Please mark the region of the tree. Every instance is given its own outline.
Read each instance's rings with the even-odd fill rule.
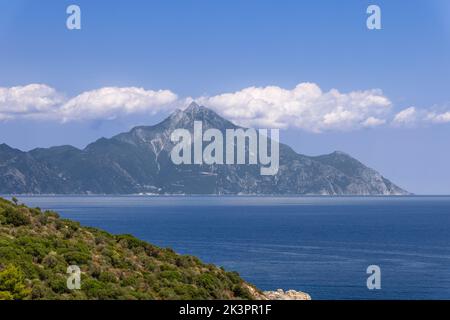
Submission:
[[[18,203],[18,199],[16,197],[12,197],[12,201],[17,207]]]
[[[14,266],[10,264],[7,268],[0,272],[0,300],[21,300],[25,298],[30,294],[31,290],[26,287],[24,275],[21,270]]]

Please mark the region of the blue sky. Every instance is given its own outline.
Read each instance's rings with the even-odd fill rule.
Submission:
[[[46,85],[34,89],[33,98],[40,93],[53,102],[36,109],[29,106],[20,114],[14,111],[27,96],[12,101],[0,97],[0,134],[0,141],[25,150],[40,146],[71,144],[81,147],[103,136],[108,137],[137,125],[155,123],[191,97],[224,112],[228,116],[247,108],[241,97],[270,96],[264,107],[268,114],[255,120],[253,112],[244,119],[232,118],[247,124],[261,125],[272,120],[271,112],[279,112],[281,106],[306,103],[294,90],[300,83],[311,83],[315,86],[300,87],[299,92],[315,96],[308,109],[297,118],[288,114],[271,124],[286,123],[280,138],[299,152],[312,155],[341,150],[351,154],[409,191],[424,194],[450,194],[450,150],[449,146],[450,124],[445,115],[450,109],[450,2],[445,0],[335,1],[266,1],[246,0],[208,1],[204,0],[124,1],[77,0],[67,1],[14,1],[0,0],[0,88],[11,96],[12,89],[33,84]],[[146,112],[136,112],[135,104],[130,104],[128,109],[117,105],[107,111],[104,103],[111,91],[91,91],[109,87],[129,89],[120,92],[121,99],[131,96]],[[362,114],[350,121],[325,125],[322,116],[334,116],[343,102],[345,110],[338,115],[353,113],[374,99],[378,100],[363,110]],[[366,27],[366,9],[369,4],[378,4],[382,11],[382,30],[369,31]],[[66,7],[71,4],[79,4],[82,14],[82,29],[70,31],[66,28]],[[414,107],[415,120],[395,124],[396,114]],[[79,110],[87,91],[99,99],[92,107],[104,108],[93,113],[90,104]],[[64,119],[49,113],[47,108],[67,106]],[[370,126],[361,125],[368,118],[375,119]],[[279,92],[289,97],[277,103]],[[237,100],[238,104],[225,109],[231,102]],[[306,116],[314,109],[314,119]],[[274,90],[263,90],[267,86],[274,86]],[[338,89],[339,95],[332,93],[331,89]],[[320,98],[314,95],[320,87]]]

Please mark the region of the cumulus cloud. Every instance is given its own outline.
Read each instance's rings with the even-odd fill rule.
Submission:
[[[449,123],[450,121],[450,112],[438,113],[434,112],[430,112],[429,114],[428,112],[426,119],[434,123]]]
[[[320,132],[333,129],[340,130],[347,130],[380,125],[386,122],[381,118],[388,113],[391,107],[391,101],[378,89],[362,91],[355,91],[347,93],[342,93],[335,89],[325,92],[315,83],[302,83],[291,89],[285,89],[277,86],[257,87],[251,87],[235,92],[209,97],[198,98],[199,102],[214,109],[224,116],[238,124],[246,126],[272,127],[276,128],[285,127],[296,127],[315,132]]]
[[[318,133],[330,130],[350,130],[379,127],[388,123],[397,127],[424,124],[435,124],[450,123],[450,111],[446,110],[407,108],[394,115],[391,102],[380,89],[375,89],[343,93],[335,89],[324,91],[315,83],[300,83],[294,88],[288,89],[277,86],[249,87],[238,91],[211,96],[203,96],[195,99],[198,103],[215,110],[221,115],[239,125],[249,127],[282,128],[292,127]],[[0,87],[0,121],[19,119],[63,121],[106,120],[134,114],[154,114],[160,112],[168,112],[193,100],[191,97],[180,98],[170,90],[151,90],[135,87],[106,87],[81,93],[73,97],[69,97],[46,84],[32,84],[7,88]]]
[[[96,90],[85,92],[71,99],[64,104],[60,111],[64,121],[75,120],[98,119],[113,119],[119,116],[147,112],[154,114],[167,108],[169,104],[177,101],[177,95],[168,90],[162,90],[156,91],[133,87],[127,87],[123,88],[115,87],[106,87]]]
[[[7,88],[0,87],[0,113],[5,118],[10,118],[15,116],[35,114],[47,112],[60,105],[64,100],[64,96],[56,91],[55,89],[43,84],[30,84],[30,85]]]
[[[374,127],[382,125],[386,123],[386,120],[373,117],[369,117],[365,122],[364,120],[363,126],[366,127]]]
[[[113,119],[123,115],[142,113],[149,113],[153,114],[162,110],[171,109],[170,104],[177,100],[177,95],[168,90],[162,90],[156,91],[133,87],[107,87],[96,90],[84,92],[75,97],[69,99],[55,89],[46,85],[40,84],[29,84],[31,85],[6,88],[0,88],[0,120],[7,120],[19,118],[36,119],[45,119],[65,121],[97,119]]]
[[[437,124],[450,123],[450,111],[437,112],[432,110],[422,109],[418,109],[414,107],[410,107],[403,110],[396,114],[393,120],[393,124],[397,126],[403,125],[404,126],[410,126],[432,124]]]
[[[411,125],[415,123],[417,121],[418,113],[415,107],[410,107],[403,110],[396,114],[392,122],[396,125]]]

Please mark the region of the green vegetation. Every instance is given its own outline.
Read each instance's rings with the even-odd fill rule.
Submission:
[[[225,271],[213,265],[202,264],[197,257],[177,255],[172,249],[164,249],[154,246],[129,235],[112,235],[96,228],[81,227],[77,222],[61,219],[56,212],[43,212],[38,208],[29,208],[18,203],[17,198],[12,202],[0,198],[0,299],[252,299],[248,284],[243,281],[237,273]],[[78,265],[81,270],[81,290],[71,290],[67,289],[67,269],[68,265]]]

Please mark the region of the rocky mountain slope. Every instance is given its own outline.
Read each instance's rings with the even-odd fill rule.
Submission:
[[[192,132],[194,121],[202,121],[204,129],[213,128],[223,131],[237,127],[211,110],[194,103],[184,111],[178,110],[157,125],[136,127],[126,133],[122,133],[109,139],[103,138],[89,145],[82,150],[69,146],[63,146],[24,152],[10,147],[4,144],[0,145],[0,193],[7,194],[132,194],[141,193],[164,194],[247,194],[270,195],[403,195],[408,193],[394,184],[375,171],[367,167],[349,155],[339,152],[317,157],[311,157],[296,153],[288,145],[280,144],[280,167],[276,176],[261,176],[259,165],[174,165],[170,158],[170,153],[174,145],[170,140],[170,136],[174,129],[185,128]]]

